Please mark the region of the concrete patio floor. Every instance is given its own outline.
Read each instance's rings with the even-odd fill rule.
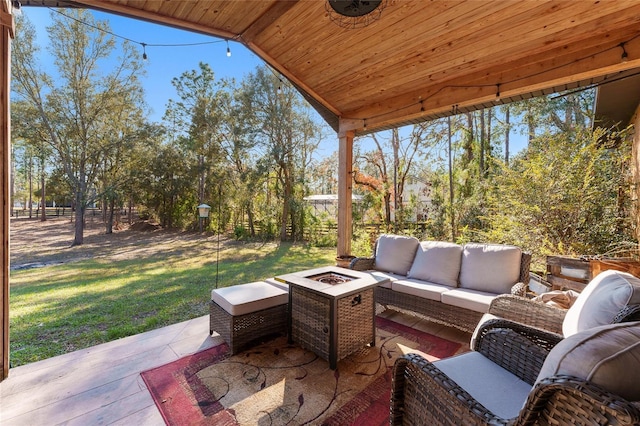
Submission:
[[[165,364],[216,345],[223,340],[216,334],[209,336],[209,316],[205,315],[188,321],[33,363],[11,369],[8,379],[0,383],[0,425],[107,425],[163,425],[164,421],[156,407],[140,375],[142,371]],[[460,352],[468,350],[470,335],[455,329],[415,318],[392,311],[385,311],[381,316],[446,339],[463,343]]]

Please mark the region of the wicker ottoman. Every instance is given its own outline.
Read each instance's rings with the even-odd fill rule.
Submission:
[[[227,343],[232,354],[245,348],[252,343],[262,338],[273,335],[286,333],[287,327],[287,314],[288,292],[263,281],[259,281],[212,290],[210,308],[210,335],[216,330]]]

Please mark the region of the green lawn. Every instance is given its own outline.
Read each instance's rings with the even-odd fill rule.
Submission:
[[[14,367],[208,314],[208,305],[216,280],[216,254],[206,250],[169,251],[125,260],[117,260],[107,257],[27,270],[11,272],[10,319],[10,348],[11,366]],[[218,267],[218,282],[220,287],[253,281],[284,273],[335,263],[335,248],[319,248],[284,243],[260,245],[251,244],[228,247],[220,252]]]

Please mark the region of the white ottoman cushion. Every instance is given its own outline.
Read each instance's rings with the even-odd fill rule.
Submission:
[[[288,303],[288,292],[282,289],[262,281],[226,287],[212,290],[211,295],[212,301],[222,308],[232,316],[237,316],[244,315],[280,305]]]

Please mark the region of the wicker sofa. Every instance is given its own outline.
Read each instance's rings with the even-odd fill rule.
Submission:
[[[472,332],[496,296],[506,293],[516,293],[523,294],[528,285],[530,260],[531,256],[515,246],[492,244],[469,243],[463,246],[453,243],[437,241],[420,241],[413,237],[384,234],[377,239],[372,258],[354,258],[349,267],[355,270],[366,270],[389,278],[389,283],[376,289],[376,302],[383,306],[423,317],[433,321],[455,327],[466,332]]]

